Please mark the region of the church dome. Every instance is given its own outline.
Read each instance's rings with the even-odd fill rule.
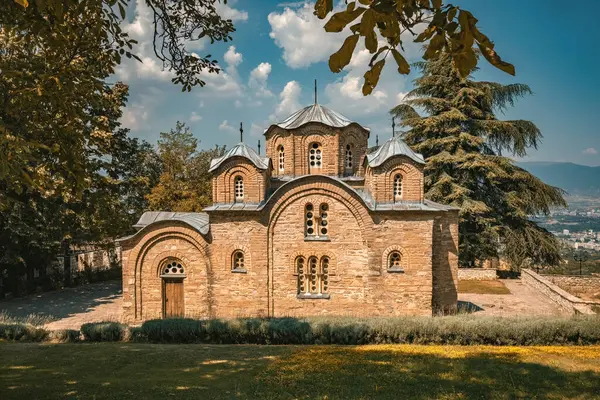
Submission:
[[[256,151],[244,143],[242,142],[236,145],[230,149],[221,157],[216,158],[211,160],[209,171],[210,172],[215,170],[226,161],[231,158],[236,157],[241,157],[245,158],[255,165],[258,169],[265,170],[269,168],[270,159],[267,157],[262,157],[258,155]]]
[[[381,146],[372,152],[366,155],[365,159],[369,166],[373,168],[381,165],[390,158],[397,156],[404,156],[408,157],[419,164],[425,164],[424,157],[420,154],[416,153],[398,136],[394,136],[387,141]]]
[[[274,126],[284,129],[289,130],[298,128],[309,123],[320,123],[330,127],[339,128],[343,128],[356,123],[342,115],[322,105],[315,103],[315,104],[305,107],[297,111],[281,122],[272,125],[267,129],[265,130],[265,134]],[[369,131],[368,127],[363,129]]]

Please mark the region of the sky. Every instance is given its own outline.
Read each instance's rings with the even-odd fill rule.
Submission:
[[[392,133],[389,109],[400,103],[417,75],[402,76],[391,66],[385,68],[378,86],[371,96],[364,97],[360,90],[370,56],[360,42],[350,64],[339,74],[331,73],[327,64],[330,55],[340,47],[346,35],[325,33],[323,23],[312,14],[313,1],[285,2],[274,0],[232,0],[218,6],[219,14],[233,20],[236,29],[232,42],[211,44],[203,40],[189,44],[188,51],[202,55],[211,54],[223,69],[222,73],[206,75],[206,85],[185,93],[169,80],[173,77],[152,54],[152,19],[144,0],[137,0],[124,27],[139,42],[137,53],[143,61],[126,60],[111,79],[128,83],[130,94],[121,122],[133,135],[155,144],[160,132],[174,128],[176,121],[186,122],[200,143],[199,148],[210,148],[217,144],[231,146],[240,141],[239,124],[243,122],[245,142],[256,148],[259,139],[264,149],[263,131],[271,124],[284,119],[295,111],[314,102],[314,79],[318,82],[318,102],[371,129],[370,144],[388,139]],[[523,160],[566,162],[595,166],[600,165],[600,54],[598,43],[600,28],[596,18],[600,13],[600,0],[565,1],[559,0],[505,0],[501,1],[455,0],[451,3],[472,12],[479,21],[478,26],[496,45],[496,52],[516,66],[515,78],[482,61],[473,78],[504,83],[526,83],[532,88],[534,95],[523,98],[498,118],[532,120],[540,129],[544,137],[537,149],[532,149]],[[408,35],[405,39],[405,54],[410,62],[421,59],[420,48]]]

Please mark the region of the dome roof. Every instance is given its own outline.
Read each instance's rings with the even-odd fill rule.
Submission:
[[[211,160],[210,167],[208,172],[212,172],[218,168],[222,164],[229,159],[235,157],[242,157],[247,159],[259,169],[264,170],[269,168],[270,160],[268,157],[262,157],[257,154],[256,151],[244,143],[242,142],[236,145],[230,149],[221,157],[216,158]]]
[[[416,153],[398,136],[394,136],[387,141],[381,146],[371,153],[367,154],[365,159],[370,167],[376,167],[381,165],[390,158],[397,156],[406,156],[408,157],[417,163],[421,164],[425,164],[424,157],[420,154]]]
[[[350,120],[344,116],[324,106],[315,103],[314,105],[308,106],[297,111],[281,122],[272,125],[264,131],[267,133],[274,125],[287,130],[298,128],[308,123],[315,122],[320,123],[332,127],[341,128],[346,127],[356,122]],[[367,128],[362,128],[367,131]]]

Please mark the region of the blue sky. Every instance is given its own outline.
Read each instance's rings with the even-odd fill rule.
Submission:
[[[296,110],[313,102],[313,80],[318,79],[319,102],[370,128],[372,144],[378,134],[381,141],[392,135],[388,112],[412,87],[414,75],[400,76],[393,67],[386,68],[374,94],[364,99],[360,93],[363,75],[370,57],[365,49],[358,48],[352,63],[340,74],[330,73],[327,64],[328,56],[338,48],[345,37],[324,33],[322,23],[312,15],[312,3],[259,0],[236,0],[219,6],[220,13],[233,20],[237,29],[233,36],[233,42],[211,45],[205,42],[195,43],[189,49],[199,54],[213,54],[224,69],[223,74],[206,76],[207,86],[184,93],[170,82],[170,75],[152,55],[151,20],[142,0],[138,1],[126,28],[140,43],[137,51],[145,63],[129,61],[121,66],[114,77],[130,85],[130,97],[121,123],[131,129],[133,135],[155,143],[161,131],[168,131],[178,119],[189,125],[204,149],[221,143],[230,146],[239,141],[238,123],[244,122],[246,142],[255,145],[271,122],[283,119]],[[544,138],[537,151],[533,149],[525,159],[535,161],[567,161],[588,165],[600,165],[600,52],[598,48],[600,1],[518,0],[491,1],[471,0],[454,0],[454,4],[471,11],[479,20],[480,29],[496,43],[496,49],[503,58],[516,66],[517,76],[512,77],[482,62],[474,78],[505,83],[519,82],[529,84],[536,95],[522,99],[500,119],[531,119],[542,131]],[[418,44],[406,43],[406,54],[411,62],[420,58]]]

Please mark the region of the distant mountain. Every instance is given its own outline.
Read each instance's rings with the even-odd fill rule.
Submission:
[[[525,169],[539,178],[548,184],[562,188],[572,195],[591,196],[600,196],[600,166],[596,167],[592,167],[566,162],[518,162],[517,165]]]

